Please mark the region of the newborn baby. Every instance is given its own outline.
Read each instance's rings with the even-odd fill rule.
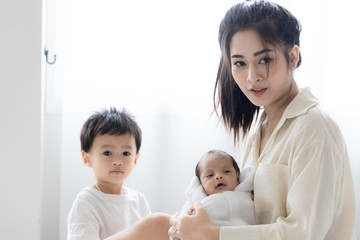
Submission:
[[[233,157],[225,152],[218,150],[212,150],[203,155],[197,165],[195,170],[196,176],[192,180],[189,186],[185,192],[186,202],[182,209],[180,216],[187,212],[188,208],[196,202],[200,201],[205,209],[212,223],[218,226],[234,226],[255,224],[255,218],[253,196],[253,185],[254,171],[253,167],[245,167],[241,172],[236,162]]]

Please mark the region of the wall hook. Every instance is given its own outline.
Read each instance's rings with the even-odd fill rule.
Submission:
[[[46,57],[46,62],[51,65],[55,63],[56,61],[56,56],[54,53],[53,60],[52,62],[49,61],[48,56],[49,51],[45,48],[44,53]]]

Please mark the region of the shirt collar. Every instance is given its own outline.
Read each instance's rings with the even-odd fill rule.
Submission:
[[[319,103],[319,101],[311,92],[309,87],[300,90],[299,92],[286,108],[277,126],[274,130],[275,135],[279,129],[280,129],[287,119],[289,119],[297,117],[304,114],[311,108]],[[258,128],[260,127],[261,123],[266,117],[266,112],[264,111],[260,117],[260,121],[258,125]],[[256,133],[257,131],[258,133],[259,129],[257,129]]]
[[[309,87],[303,89],[301,89],[299,93],[297,95],[289,104],[286,108],[283,114],[282,118],[284,119],[288,119],[292,118],[297,117],[304,114],[311,108],[319,103],[319,101],[311,92]]]
[[[303,88],[295,97],[289,104],[286,108],[279,122],[273,132],[272,137],[276,136],[279,130],[283,125],[287,119],[295,118],[304,114],[311,108],[319,103],[319,100],[311,93],[310,88]],[[260,120],[256,129],[255,135],[252,135],[253,149],[259,149],[254,146],[260,144],[260,131],[261,123],[266,117],[266,112],[264,111],[261,116]],[[265,155],[265,148],[259,157],[258,151],[254,151],[254,159],[258,159],[260,157]],[[257,161],[261,161],[261,159]]]

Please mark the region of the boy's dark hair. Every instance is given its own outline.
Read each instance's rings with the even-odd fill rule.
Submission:
[[[221,154],[228,156],[231,159],[232,163],[233,166],[237,174],[240,174],[240,169],[237,163],[233,157],[231,155],[224,151],[220,150],[210,150],[202,156],[200,160],[197,164],[195,169],[195,173],[201,184],[200,174],[199,163],[200,163],[202,158],[206,156],[218,153]]]
[[[231,40],[235,33],[246,30],[254,30],[259,36],[265,46],[269,44],[280,47],[285,57],[288,65],[292,60],[288,54],[295,44],[300,47],[300,38],[301,26],[297,19],[286,9],[276,3],[272,3],[264,0],[255,0],[238,3],[228,10],[219,27],[219,41],[221,52],[221,57],[218,70],[214,92],[214,102],[215,112],[220,109],[220,117],[229,131],[234,133],[234,138],[235,142],[239,140],[240,132],[246,135],[250,128],[254,118],[256,118],[259,112],[259,107],[251,103],[238,86],[233,78],[231,70],[230,51],[230,46]],[[301,55],[299,52],[299,59],[296,67],[299,67],[301,63]]]
[[[141,130],[134,119],[132,115],[125,109],[118,111],[115,107],[111,107],[110,110],[104,109],[103,111],[97,112],[90,116],[84,124],[82,128],[80,137],[81,147],[81,151],[89,152],[96,136],[101,135],[107,134],[112,135],[118,135],[129,134],[134,136],[136,145],[136,152],[138,153],[140,149],[141,145],[142,138],[142,134]]]

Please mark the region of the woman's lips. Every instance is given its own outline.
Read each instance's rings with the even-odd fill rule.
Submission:
[[[250,89],[250,91],[253,95],[258,97],[262,95],[266,92],[267,88],[254,88]]]

